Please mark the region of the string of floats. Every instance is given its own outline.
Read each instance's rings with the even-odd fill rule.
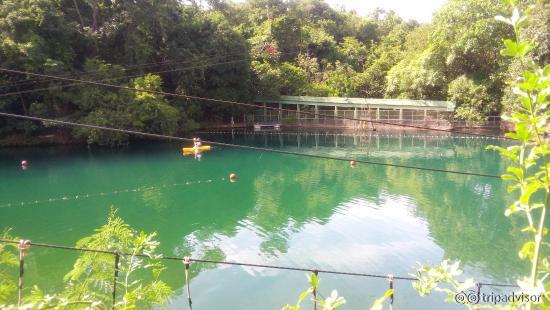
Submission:
[[[42,74],[25,71],[9,69],[0,67],[0,71],[14,74],[25,75],[56,80],[74,82],[77,84],[86,84],[104,87],[140,92],[148,93],[172,97],[227,104],[237,105],[254,108],[296,113],[296,111],[291,109],[266,106],[227,100],[211,98],[161,91],[141,89],[136,88],[105,83],[98,81],[84,80],[47,74]],[[500,136],[472,133],[468,133],[444,129],[396,123],[379,120],[365,119],[320,113],[308,111],[300,111],[299,114],[310,115],[321,117],[364,122],[369,122],[372,124],[378,124],[426,130],[444,132],[450,132],[466,134],[473,136],[496,138]],[[13,93],[3,94],[5,95],[18,95],[22,92],[15,92]],[[505,137],[505,139],[509,139],[509,137]]]
[[[203,143],[218,146],[246,149],[250,150],[268,152],[288,155],[299,156],[319,159],[334,160],[351,162],[374,165],[390,167],[410,169],[434,172],[483,177],[500,179],[500,176],[496,175],[480,173],[459,171],[435,168],[412,166],[400,164],[385,163],[359,159],[353,159],[312,154],[302,153],[269,148],[251,146],[227,143],[213,141],[203,140]],[[45,122],[76,127],[81,127],[116,132],[171,141],[179,141],[192,142],[194,139],[175,136],[161,134],[157,134],[131,130],[103,126],[72,122],[46,118],[29,116],[24,115],[0,112],[0,116],[36,121]]]
[[[225,178],[218,179],[209,179],[205,180],[189,181],[178,183],[165,184],[160,186],[144,186],[133,188],[123,189],[106,192],[80,194],[64,195],[60,197],[44,199],[40,200],[28,201],[13,203],[5,203],[0,205],[0,208],[4,208],[22,206],[30,206],[47,203],[52,203],[60,201],[66,201],[80,199],[85,199],[89,198],[98,197],[108,196],[126,193],[132,193],[141,192],[149,190],[159,190],[165,188],[180,186],[199,184],[212,183],[219,180],[224,181],[227,179]]]
[[[373,274],[369,273],[351,272],[340,271],[323,269],[275,265],[261,264],[257,264],[242,262],[217,260],[201,259],[186,257],[169,256],[161,255],[159,259],[166,260],[171,260],[182,261],[185,259],[198,263],[209,263],[221,265],[227,265],[273,269],[294,271],[311,272],[340,275],[388,279],[389,275]],[[78,251],[125,256],[134,256],[151,259],[151,257],[145,254],[139,254],[125,253],[113,251],[85,248],[81,248],[69,246],[45,243],[34,243],[29,241],[28,243],[38,247],[58,249]],[[495,287],[511,287],[516,288],[520,286],[512,284],[479,282],[477,283],[481,285]],[[397,280],[418,281],[418,278],[409,276],[398,276],[390,275]],[[11,244],[21,244],[21,240],[0,239],[0,242]]]

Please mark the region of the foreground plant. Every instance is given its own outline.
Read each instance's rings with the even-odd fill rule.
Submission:
[[[419,292],[420,296],[425,296],[429,294],[433,291],[442,292],[447,295],[446,302],[456,302],[464,305],[469,309],[477,309],[479,300],[479,296],[474,291],[475,283],[473,279],[469,278],[464,281],[458,281],[456,278],[462,274],[462,270],[460,270],[460,261],[452,262],[445,260],[438,265],[434,266],[423,266],[420,263],[415,275],[419,281],[413,282],[412,286]]]
[[[523,213],[528,225],[522,230],[530,235],[531,239],[525,243],[519,253],[520,258],[531,260],[531,271],[529,276],[517,281],[522,291],[531,294],[542,294],[544,303],[548,304],[550,300],[550,294],[549,290],[550,262],[548,255],[549,246],[548,242],[543,242],[548,230],[545,224],[547,209],[550,201],[550,182],[548,156],[550,152],[549,142],[545,139],[547,133],[548,107],[550,91],[550,64],[542,68],[528,57],[529,52],[536,47],[535,42],[522,39],[521,31],[528,18],[527,12],[520,11],[515,5],[515,0],[506,0],[513,9],[513,14],[509,18],[498,16],[497,19],[506,23],[513,27],[515,34],[514,40],[506,39],[504,43],[506,47],[501,51],[502,55],[519,60],[522,72],[520,77],[512,83],[513,91],[517,98],[518,104],[514,106],[511,114],[502,117],[514,124],[514,131],[505,134],[519,143],[506,148],[493,146],[500,154],[511,162],[506,174],[502,174],[502,179],[513,183],[508,186],[508,191],[517,193],[517,199],[505,212],[506,216]],[[525,308],[530,309],[533,303],[527,303]]]
[[[155,239],[156,233],[148,234],[134,230],[120,218],[116,214],[116,210],[111,210],[107,224],[96,230],[95,234],[77,241],[77,247],[121,253],[118,256],[118,270],[116,285],[117,298],[114,303],[114,308],[123,309],[149,308],[155,305],[165,305],[173,290],[165,283],[159,279],[161,273],[165,268],[158,260],[161,256],[154,253],[159,243]],[[83,252],[75,263],[73,269],[65,276],[66,286],[63,292],[52,296],[44,294],[40,289],[35,288],[30,299],[33,304],[42,307],[64,308],[70,306],[71,308],[104,309],[113,307],[114,271],[116,256],[109,254],[90,252]],[[146,281],[147,276],[152,280]]]
[[[17,247],[15,244],[5,243],[0,243],[0,305],[5,305],[16,302],[17,280],[15,276],[17,272],[17,268],[19,264],[17,251]],[[6,229],[0,234],[0,238],[10,240],[14,238],[10,236],[10,229]]]
[[[324,310],[333,310],[338,308],[345,304],[346,302],[344,298],[339,296],[336,290],[331,291],[330,296],[325,298],[317,298],[316,295],[321,293],[318,292],[319,283],[320,281],[314,272],[311,276],[308,276],[308,282],[309,286],[307,290],[301,293],[297,302],[295,305],[290,305],[288,304],[283,307],[283,310],[300,310],[301,304],[306,298],[311,295],[311,300],[319,305],[319,309]]]

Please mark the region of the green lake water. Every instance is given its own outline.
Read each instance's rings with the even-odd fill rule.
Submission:
[[[434,264],[444,259],[461,260],[466,274],[480,281],[508,283],[528,270],[527,264],[517,258],[522,224],[520,218],[506,218],[503,214],[508,201],[504,183],[500,179],[361,164],[352,169],[347,162],[220,147],[203,154],[201,161],[181,156],[181,143],[148,143],[121,149],[74,147],[56,147],[0,149],[0,228],[13,227],[12,234],[37,242],[71,245],[105,223],[111,205],[118,209],[121,216],[136,229],[159,233],[160,252],[168,255],[332,270],[405,276],[414,271],[415,263]],[[483,149],[485,145],[504,143],[500,140],[415,132],[379,132],[358,136],[321,133],[215,133],[201,133],[203,139],[274,148],[313,154],[500,175],[505,165],[496,152]],[[192,296],[195,309],[280,309],[285,303],[294,303],[308,284],[303,272],[233,266],[216,266],[196,263],[192,265]],[[26,262],[25,286],[39,285],[47,292],[61,287],[63,277],[71,268],[77,254],[70,251],[32,247]],[[321,274],[321,293],[326,295],[334,288],[349,301],[343,309],[364,309],[387,290],[386,279]],[[456,304],[443,303],[441,294],[421,299],[407,281],[396,281],[396,309],[459,308]],[[175,290],[169,309],[186,309],[183,264],[167,260],[163,277]],[[28,170],[22,170],[18,164],[23,158],[29,161]],[[239,178],[235,184],[226,179],[233,171]],[[497,288],[483,287],[487,293],[503,291]]]

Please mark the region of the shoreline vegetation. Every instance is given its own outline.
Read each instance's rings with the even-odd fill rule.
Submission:
[[[281,95],[448,100],[456,104],[453,120],[480,121],[510,110],[514,97],[506,83],[516,74],[520,65],[517,60],[499,57],[501,40],[513,35],[511,28],[493,18],[506,11],[506,6],[490,0],[448,0],[435,14],[431,23],[423,24],[402,18],[394,12],[379,9],[364,15],[332,7],[322,0],[269,1],[252,0],[236,3],[230,1],[182,2],[177,0],[141,1],[139,5],[125,1],[7,0],[0,3],[0,68],[120,85],[127,89],[116,89],[2,72],[0,76],[0,111],[11,113],[170,135],[189,131],[210,124],[229,123],[230,118],[252,113],[249,108],[194,99],[172,98],[161,94],[135,91],[128,88],[250,103],[257,97],[276,97]],[[67,137],[46,137],[55,126],[1,117],[0,132],[5,144],[25,144],[82,141],[91,144],[115,146],[128,144],[130,136],[87,129],[70,129]],[[549,59],[550,33],[546,23],[550,14],[550,4],[546,1],[527,0],[521,6],[535,6],[523,36],[541,43],[529,54],[531,60],[541,65]]]

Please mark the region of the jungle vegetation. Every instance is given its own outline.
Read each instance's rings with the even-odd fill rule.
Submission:
[[[450,100],[457,104],[455,119],[482,120],[491,115],[499,115],[511,105],[513,95],[506,90],[506,82],[520,68],[516,60],[499,57],[502,40],[513,35],[513,30],[493,18],[506,10],[497,0],[449,0],[435,13],[431,23],[421,24],[413,20],[405,20],[393,12],[379,9],[367,14],[333,8],[322,0],[248,0],[236,3],[226,0],[191,1],[163,0],[113,1],[109,0],[1,0],[0,5],[0,67],[32,72],[73,77],[142,89],[158,90],[196,96],[251,102],[257,96],[269,97],[285,95],[340,96]],[[0,111],[159,133],[174,134],[202,125],[225,121],[231,116],[241,116],[249,112],[238,106],[164,96],[4,73],[0,73]],[[0,118],[0,135],[35,136],[51,132],[89,143],[115,145],[128,143],[128,136],[89,130],[58,130],[43,124]],[[550,1],[527,0],[522,5],[536,5],[524,35],[540,43],[529,57],[541,65],[548,62],[550,41]]]

